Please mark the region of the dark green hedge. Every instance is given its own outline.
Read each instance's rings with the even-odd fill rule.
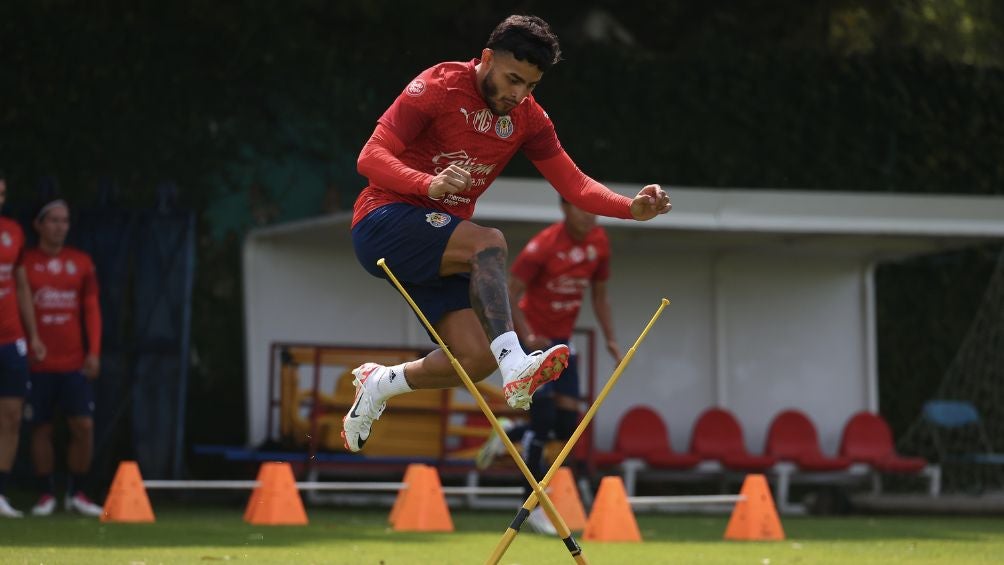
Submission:
[[[151,188],[165,177],[180,184],[182,202],[200,212],[200,258],[195,303],[191,438],[240,441],[244,422],[238,417],[219,423],[213,409],[219,398],[240,399],[243,375],[239,242],[247,227],[348,208],[364,182],[354,171],[355,157],[376,119],[413,75],[440,60],[476,57],[490,29],[510,7],[476,3],[198,2],[143,3],[41,1],[0,4],[0,166],[8,171],[11,206],[23,205],[39,176],[53,173],[75,201],[90,200],[100,177],[114,177],[132,204],[150,203]],[[771,46],[764,28],[750,49],[737,39],[719,41],[675,20],[674,31],[701,49],[660,49],[673,42],[663,36],[636,49],[591,44],[566,33],[565,60],[547,74],[537,96],[556,122],[562,141],[584,170],[600,179],[698,186],[944,193],[1001,194],[1004,180],[1004,71],[939,62],[901,49],[852,58],[832,56],[815,41],[811,49],[797,45],[798,33]],[[953,296],[953,288],[975,293],[984,284],[992,251],[885,267],[879,273],[882,402],[900,431],[915,417],[918,397],[901,401],[918,375],[935,382],[975,307],[964,299],[930,307],[929,296]],[[562,4],[529,2],[562,32],[572,29],[582,10],[559,9]],[[706,17],[708,11],[676,2],[674,10],[649,19]],[[516,158],[509,174],[535,174],[526,161]],[[939,352],[930,359],[908,354],[920,349]],[[948,325],[938,321],[948,313],[958,318]]]

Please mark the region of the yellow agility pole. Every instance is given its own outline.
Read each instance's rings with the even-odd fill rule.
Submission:
[[[545,512],[555,527],[560,537],[577,563],[588,564],[582,553],[581,548],[573,538],[570,530],[541,486],[536,480],[489,407],[478,389],[430,323],[387,265],[385,259],[381,257],[376,264],[383,269],[388,277],[412,308],[448,358],[451,364],[503,443],[506,449],[534,491],[534,505],[539,500]]]
[[[637,348],[644,339],[662,312],[670,303],[669,299],[663,298],[658,309],[627,353],[623,358],[565,445],[556,457],[548,471],[540,482],[541,488],[546,488],[594,416],[596,412],[616,383],[624,369],[630,362]],[[497,565],[511,544],[524,520],[537,505],[537,488],[525,502],[510,526],[504,534],[494,552],[486,563],[490,565]]]

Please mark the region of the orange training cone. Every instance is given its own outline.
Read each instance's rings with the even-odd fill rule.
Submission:
[[[740,493],[746,499],[737,503],[730,518],[723,538],[729,540],[768,540],[773,541],[784,540],[785,536],[765,476],[761,474],[749,474],[744,480]]]
[[[408,493],[409,486],[416,486],[418,483],[418,476],[426,465],[419,463],[412,463],[407,466],[402,482],[404,486],[398,493],[389,515],[388,519],[388,523],[393,526]]]
[[[250,522],[253,512],[261,504],[261,494],[263,486],[266,482],[266,476],[271,474],[274,467],[264,464],[259,467],[259,471],[255,481],[259,484],[253,490],[243,516],[244,522]]]
[[[393,513],[393,530],[398,531],[427,531],[452,532],[454,528],[437,470],[430,466],[420,466],[414,477],[408,484],[396,513]]]
[[[622,478],[615,476],[607,476],[602,479],[587,523],[583,535],[583,539],[593,541],[632,542],[641,542],[642,538],[632,509],[628,501]]]
[[[296,486],[291,466],[288,462],[265,462],[259,472],[260,486],[252,493],[245,515],[245,522],[258,525],[306,525],[308,521],[302,500]]]
[[[100,520],[104,522],[117,522],[152,523],[156,521],[137,463],[133,461],[122,461],[118,467],[105,502]]]
[[[570,530],[581,531],[586,527],[587,520],[584,508],[570,468],[564,466],[559,468],[548,488],[548,494],[552,502],[565,521]]]

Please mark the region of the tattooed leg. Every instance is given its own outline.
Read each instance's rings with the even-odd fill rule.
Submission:
[[[505,251],[498,247],[491,247],[477,253],[472,261],[470,292],[472,306],[480,321],[487,336],[491,340],[508,331],[514,331],[506,283],[505,260]]]

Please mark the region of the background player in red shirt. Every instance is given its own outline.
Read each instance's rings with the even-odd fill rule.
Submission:
[[[409,84],[381,118],[358,158],[358,171],[370,181],[355,203],[352,227],[353,245],[361,265],[376,277],[386,277],[375,261],[383,257],[471,378],[480,381],[499,368],[503,379],[503,391],[511,407],[527,409],[535,388],[557,377],[568,362],[568,348],[564,344],[526,355],[514,330],[506,285],[507,246],[501,231],[470,222],[476,201],[518,151],[526,155],[563,197],[588,212],[625,219],[648,220],[670,210],[669,196],[657,185],[647,185],[632,199],[613,192],[582,173],[561,147],[550,119],[531,94],[549,68],[561,58],[558,42],[547,23],[534,16],[509,16],[492,32],[479,60],[441,63],[424,71]],[[355,369],[356,397],[343,422],[343,439],[348,450],[359,451],[367,441],[373,421],[380,417],[389,398],[417,389],[453,387],[461,383],[445,354],[438,349],[421,359],[391,367],[367,363]]]
[[[101,319],[96,272],[92,260],[86,253],[64,245],[70,225],[70,212],[66,201],[54,200],[43,205],[36,214],[34,226],[39,236],[38,247],[25,251],[23,263],[31,289],[40,335],[48,350],[45,359],[31,364],[31,386],[26,417],[32,424],[32,458],[41,496],[32,510],[33,515],[50,515],[56,506],[54,495],[53,410],[58,406],[67,418],[70,437],[67,452],[68,481],[65,509],[90,516],[101,516],[102,508],[89,500],[84,491],[93,451],[94,392],[91,381],[97,377],[100,369]]]
[[[29,381],[28,362],[28,343],[25,339],[25,332],[29,336],[32,354],[39,359],[45,357],[45,348],[38,336],[27,278],[21,262],[25,238],[19,223],[6,218],[0,218],[0,517],[19,518],[24,514],[12,507],[6,497],[6,488],[17,450],[24,398],[27,394]],[[0,208],[5,203],[7,190],[5,175],[0,170]]]
[[[621,360],[621,352],[615,336],[607,293],[607,281],[610,275],[610,245],[605,231],[596,224],[596,215],[578,209],[562,198],[561,205],[564,220],[545,228],[530,240],[514,261],[509,280],[509,299],[519,307],[513,310],[514,325],[521,341],[529,347],[550,347],[560,343],[569,345],[586,288],[590,289],[593,309],[604,336],[607,350],[617,363]],[[566,440],[571,437],[578,422],[581,396],[575,353],[560,379],[547,383],[538,389],[531,407],[529,424],[511,428],[507,433],[514,442],[522,440],[526,464],[537,479],[542,479],[545,472],[543,452],[547,442],[552,439]],[[484,470],[502,450],[502,442],[493,433],[478,453],[477,466]],[[556,534],[553,526],[539,506],[528,516],[528,524],[539,533]],[[525,497],[533,491],[527,483]]]

